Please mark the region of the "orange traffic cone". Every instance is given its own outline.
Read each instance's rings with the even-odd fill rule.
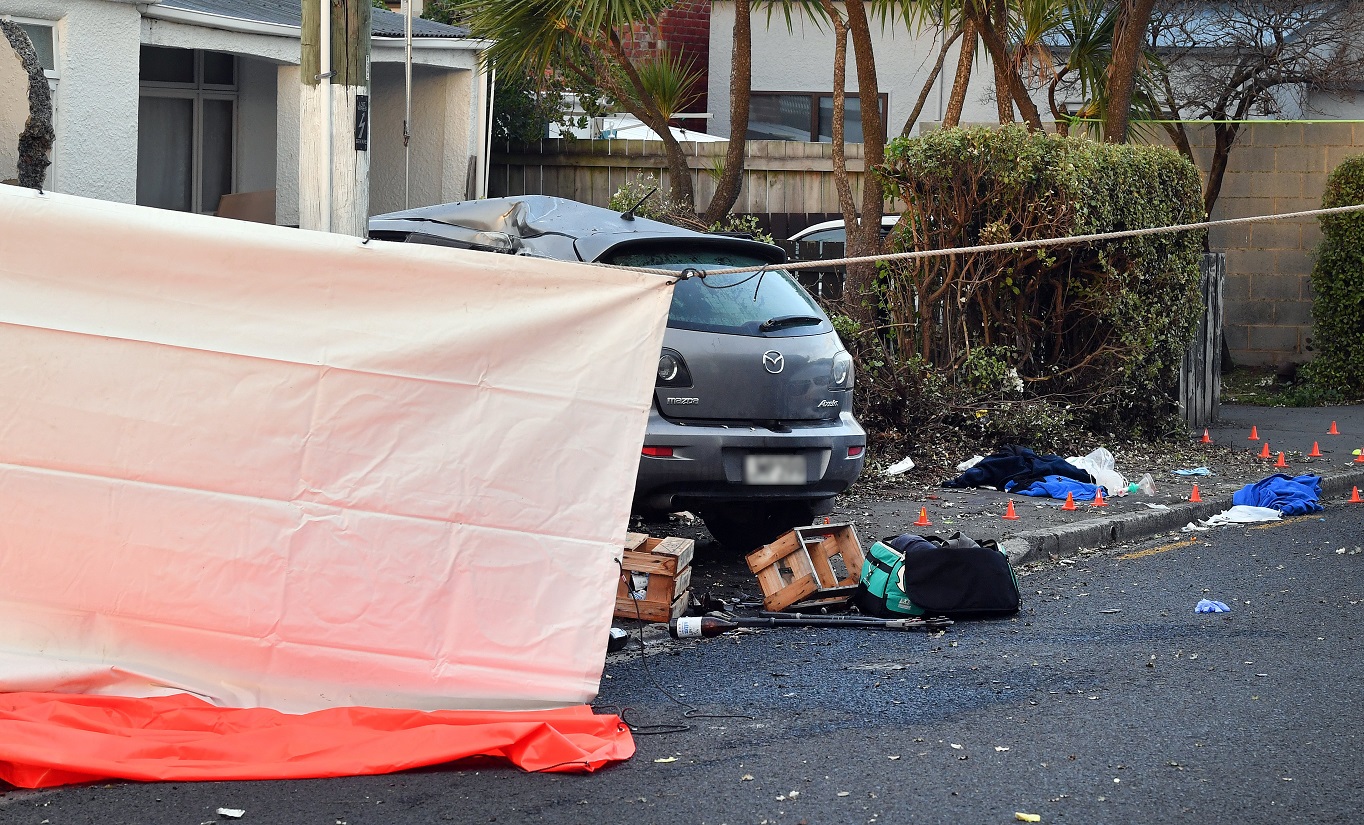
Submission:
[[[1253,424],[1248,440],[1259,440],[1256,427]]]
[[[1336,421],[1333,420],[1328,431],[1328,434],[1333,435],[1338,435],[1339,433]]]
[[[1207,444],[1213,443],[1207,428],[1205,428],[1202,438],[1200,443]]]
[[[1285,468],[1288,466],[1285,460],[1285,456],[1284,452],[1280,451],[1276,462],[1274,466],[1278,468]]]
[[[1318,442],[1314,442],[1313,447],[1311,451],[1307,456],[1313,458],[1322,457],[1319,447]]]
[[[917,521],[913,523],[913,526],[920,527],[931,526],[931,523],[928,518],[927,514],[926,507],[921,507],[921,512]]]
[[[1013,500],[1009,500],[1007,506],[1006,511],[1002,517],[1004,520],[1016,520],[1019,518],[1015,511]]]
[[[1354,486],[1352,489],[1352,493],[1351,497],[1348,501],[1348,503],[1364,503],[1364,499],[1361,499],[1358,487]]]
[[[1102,487],[1096,488],[1096,494],[1091,506],[1096,507],[1108,506],[1103,495],[1103,491]]]
[[[1262,446],[1262,448],[1259,454],[1260,458],[1266,459],[1270,458],[1270,452],[1269,445],[1266,441]]]
[[[1077,509],[1074,500],[1072,492],[1068,492],[1066,501],[1061,508],[1062,510],[1073,511]]]
[[[1364,464],[1364,451],[1361,451],[1355,458],[1353,463],[1357,463]]]
[[[1192,489],[1189,501],[1195,503],[1202,502],[1202,500],[1197,483],[1196,482],[1192,484]]]

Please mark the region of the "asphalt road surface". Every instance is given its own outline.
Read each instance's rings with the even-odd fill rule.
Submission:
[[[861,630],[769,630],[669,646],[609,665],[599,705],[622,707],[635,725],[680,725],[686,730],[637,736],[638,754],[628,762],[589,776],[531,775],[493,765],[319,781],[149,784],[119,783],[0,795],[0,824],[218,823],[217,807],[245,808],[241,823],[345,824],[462,822],[545,823],[1010,823],[1018,812],[1040,815],[1042,823],[1354,823],[1364,802],[1364,656],[1364,505],[1333,504],[1323,513],[1259,529],[1237,528],[1201,535],[1196,543],[1170,536],[1033,569],[1023,578],[1024,610],[1013,620],[961,623],[942,635]],[[1234,608],[1228,615],[1198,615],[1192,611],[1199,598],[1219,599]]]

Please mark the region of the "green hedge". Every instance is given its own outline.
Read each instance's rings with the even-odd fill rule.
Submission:
[[[1324,238],[1318,248],[1311,279],[1315,295],[1313,306],[1314,329],[1313,346],[1317,355],[1304,369],[1307,388],[1320,401],[1341,401],[1364,397],[1364,211],[1319,217]],[[1330,208],[1364,203],[1364,155],[1349,158],[1338,166],[1329,176],[1322,203],[1323,207]]]
[[[1151,431],[1167,424],[1175,404],[1179,366],[1201,309],[1198,287],[1204,232],[1183,232],[1040,250],[980,253],[894,263],[882,266],[875,297],[881,324],[873,336],[850,330],[871,363],[909,362],[937,373],[959,409],[943,411],[944,424],[986,426],[984,434],[1024,441],[1029,426],[1065,421],[1067,427]],[[949,129],[891,142],[879,174],[907,208],[890,241],[895,250],[940,249],[1197,222],[1204,219],[1199,173],[1179,153],[1158,147],[1103,144],[1083,138],[1048,135],[1014,127]],[[862,393],[907,394],[904,388],[877,386],[878,369],[872,364]],[[1005,421],[1003,431],[989,432],[990,419]]]

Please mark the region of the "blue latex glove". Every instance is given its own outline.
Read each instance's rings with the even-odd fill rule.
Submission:
[[[1223,602],[1203,599],[1196,604],[1195,613],[1219,613],[1230,612],[1230,607]]]

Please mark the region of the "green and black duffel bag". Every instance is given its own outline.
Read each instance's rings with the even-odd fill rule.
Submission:
[[[1016,576],[1006,556],[994,541],[978,542],[957,532],[948,538],[907,534],[876,541],[868,551],[854,603],[864,614],[890,618],[922,616],[945,616],[953,618],[983,618],[1012,615],[1020,610],[1021,600]]]

